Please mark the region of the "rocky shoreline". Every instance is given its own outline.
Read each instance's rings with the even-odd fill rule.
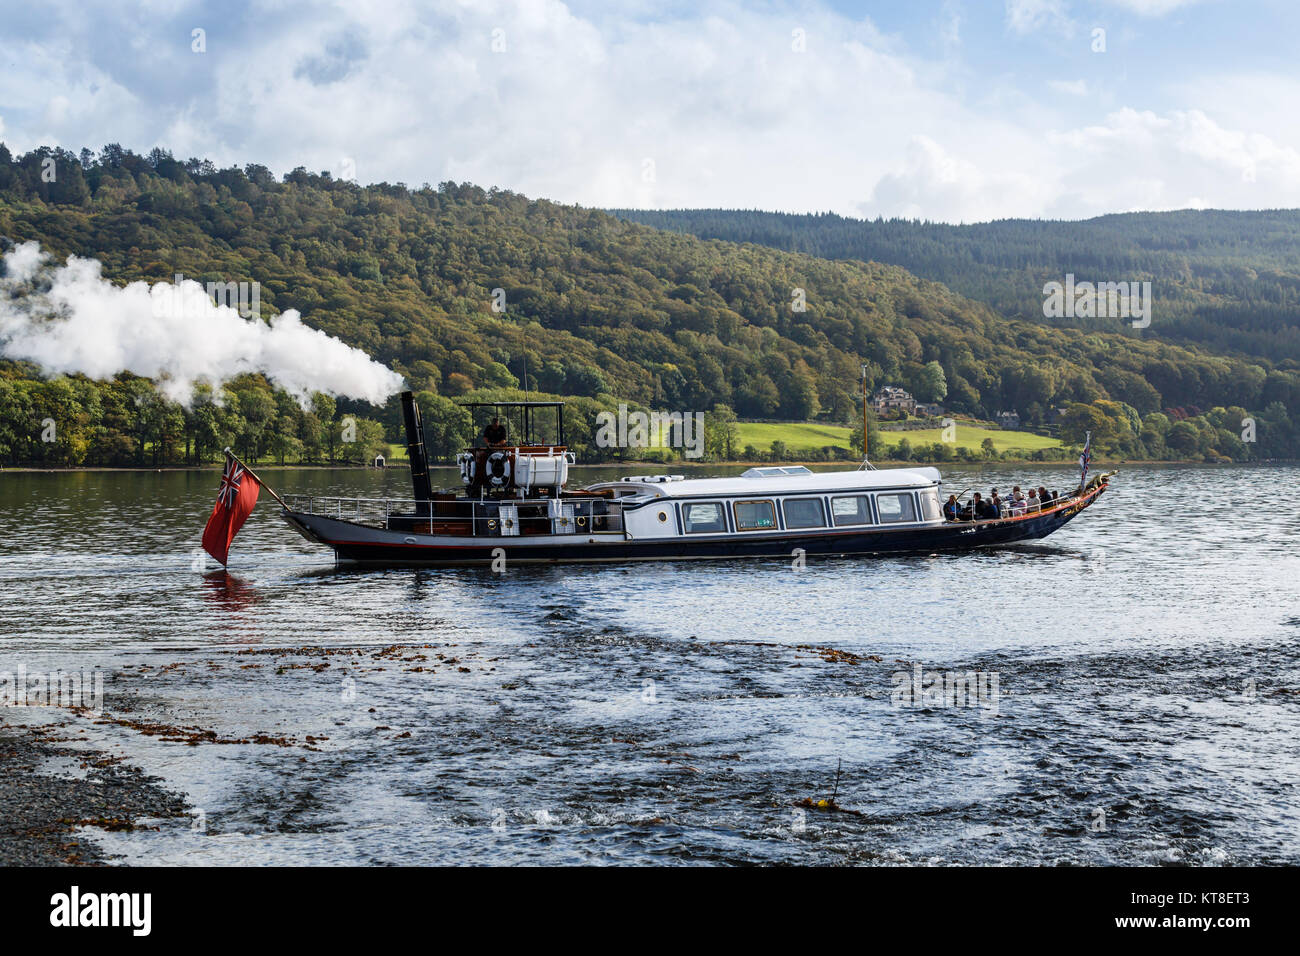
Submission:
[[[161,781],[103,752],[61,745],[83,739],[72,723],[27,724],[9,714],[0,716],[0,867],[106,865],[113,863],[90,835],[97,828],[111,832],[153,827],[158,820],[188,815],[185,799],[160,787]],[[61,760],[77,765],[69,776],[50,772],[49,764]]]

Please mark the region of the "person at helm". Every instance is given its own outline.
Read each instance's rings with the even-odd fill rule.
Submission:
[[[507,436],[507,431],[505,426],[501,424],[498,417],[493,417],[490,424],[485,427],[483,434],[483,438],[488,445],[497,446],[505,444]]]

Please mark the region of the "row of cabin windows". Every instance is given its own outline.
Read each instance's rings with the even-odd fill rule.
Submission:
[[[830,521],[835,527],[883,523],[902,523],[916,521],[915,499],[911,493],[886,493],[888,494],[835,496],[830,498]],[[736,531],[754,531],[775,530],[779,528],[774,499],[732,501],[733,514]],[[682,505],[683,526],[686,533],[724,533],[728,531],[723,502],[696,502]],[[780,500],[787,529],[807,529],[828,527],[824,499],[810,497]],[[922,494],[923,499],[934,498],[934,517],[938,517],[937,496]],[[874,497],[876,518],[873,522],[870,498]]]

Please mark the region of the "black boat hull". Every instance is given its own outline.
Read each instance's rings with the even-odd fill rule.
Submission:
[[[503,556],[508,563],[603,563],[637,561],[673,561],[792,557],[801,549],[806,557],[868,556],[907,553],[959,552],[1040,539],[1058,530],[1095,501],[1108,487],[1102,482],[1083,495],[1046,511],[993,521],[943,523],[893,528],[884,525],[858,529],[708,538],[629,539],[619,534],[549,536],[536,540],[526,537],[452,538],[389,531],[325,516],[289,511],[282,514],[307,539],[333,548],[339,560],[367,564],[445,566],[489,565]]]

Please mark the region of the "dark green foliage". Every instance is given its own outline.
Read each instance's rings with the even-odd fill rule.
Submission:
[[[796,215],[745,210],[615,210],[615,214],[633,221],[711,239],[753,243],[828,258],[888,262],[986,303],[1006,315],[1043,323],[1043,285],[1072,273],[1079,282],[1151,280],[1155,299],[1155,326],[1141,334],[1264,358],[1300,360],[1300,210],[1225,211],[1217,210],[1116,214],[1083,221],[1007,220],[960,226],[911,220],[854,220],[832,214]],[[1111,319],[1061,318],[1052,323],[1138,334]]]
[[[278,184],[262,166],[220,169],[201,159],[176,160],[160,149],[143,158],[112,144],[97,155],[58,153],[58,191],[39,181],[44,150],[14,160],[0,148],[0,237],[38,241],[55,256],[95,256],[110,280],[259,281],[264,311],[298,309],[306,321],[396,369],[416,391],[452,399],[468,394],[561,394],[574,402],[572,443],[592,460],[617,456],[589,444],[594,414],[626,400],[632,407],[706,411],[724,406],[737,416],[842,422],[856,418],[861,365],[867,364],[868,385],[903,384],[955,412],[983,418],[1014,408],[1031,425],[1047,424],[1061,407],[1108,401],[1180,421],[1217,407],[1258,409],[1259,442],[1241,451],[1295,454],[1300,366],[1287,359],[1222,357],[1157,336],[1046,327],[1039,316],[1017,321],[891,264],[836,261],[757,246],[711,241],[629,223],[603,213],[454,182],[415,190],[384,183],[364,187],[295,169]],[[0,450],[7,460],[124,463],[210,459],[228,439],[252,456],[291,461],[352,457],[337,431],[344,416],[381,421],[388,441],[402,441],[395,400],[382,410],[343,400],[304,412],[256,378],[231,385],[232,402],[179,414],[128,394],[135,382],[68,384],[86,398],[75,415],[86,421],[85,448],[36,448],[30,439],[34,412],[22,404],[43,396],[28,365],[0,365],[11,394],[0,394]],[[959,236],[954,244],[991,276],[1011,266],[979,258],[1011,256],[993,240],[987,248]],[[1237,453],[1224,428],[1198,432],[1197,452]],[[438,454],[452,453],[461,424],[441,425]]]
[[[164,398],[149,380],[124,374],[102,383],[80,377],[39,379],[22,375],[31,368],[15,364],[0,368],[0,462],[44,466],[158,466],[202,463],[218,460],[227,445],[248,462],[266,460],[282,463],[370,462],[375,454],[388,451],[384,425],[362,416],[336,413],[333,399],[318,395],[309,412],[283,391],[275,391],[259,376],[241,376],[216,393],[205,385],[197,386],[189,409]]]

